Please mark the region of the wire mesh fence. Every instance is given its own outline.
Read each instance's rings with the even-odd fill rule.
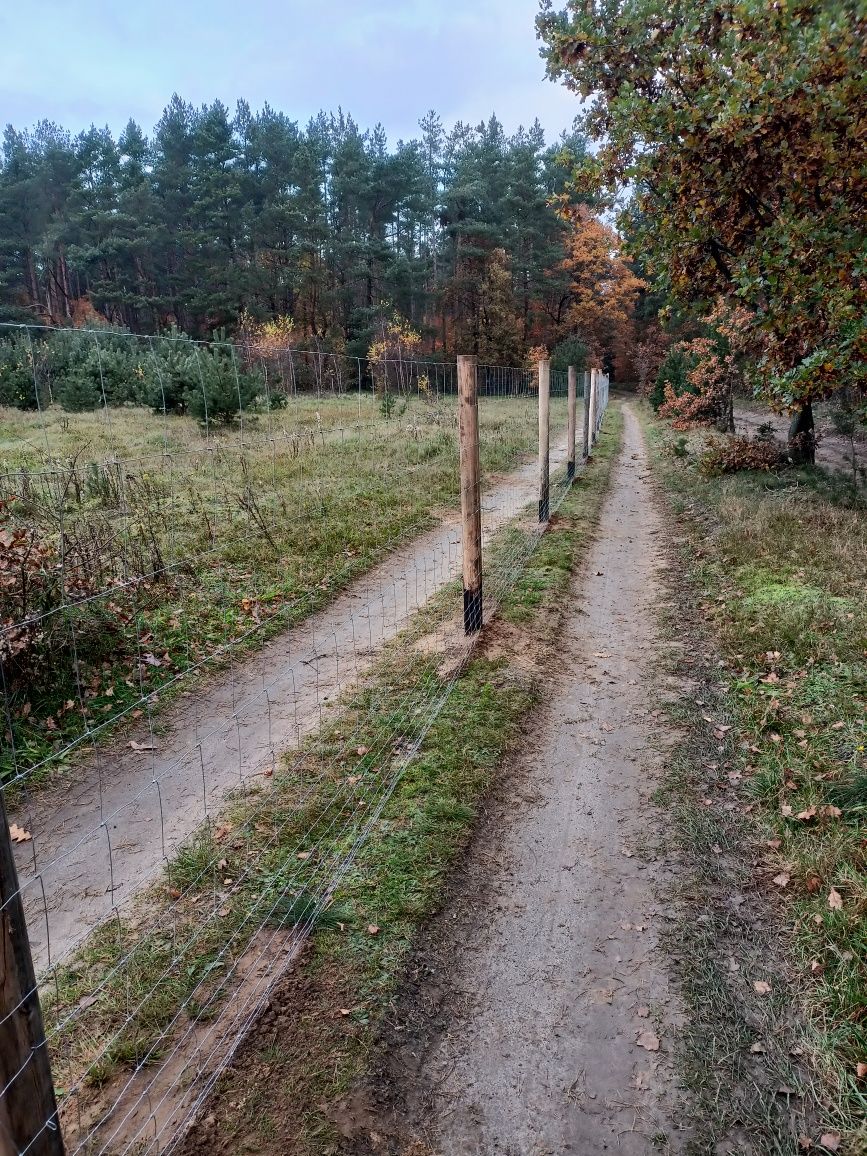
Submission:
[[[408,763],[414,758],[474,645],[462,619],[456,365],[398,358],[372,366],[320,350],[254,356],[243,346],[15,327],[1,356],[0,655],[5,720],[0,770],[19,881],[2,892],[4,915],[22,906],[35,973],[31,989],[4,1003],[1,1023],[10,1026],[41,995],[46,1038],[3,1074],[0,1121],[10,1152],[170,1152],[321,912],[330,903]],[[482,543],[486,622],[517,578],[545,527],[538,519],[538,371],[482,365],[477,369]],[[9,1111],[48,1046],[59,1097],[58,1112],[42,1107],[23,1144]],[[552,373],[550,512],[567,493],[566,374]],[[591,423],[598,431],[607,401],[607,379],[598,375]]]

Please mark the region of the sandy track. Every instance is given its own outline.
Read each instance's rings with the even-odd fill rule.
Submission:
[[[324,609],[159,713],[153,730],[143,726],[74,765],[57,786],[38,791],[11,817],[32,832],[32,842],[15,847],[37,974],[64,957],[98,925],[145,886],[206,817],[218,811],[227,793],[241,786],[320,724],[323,710],[367,669],[378,652],[438,590],[460,572],[460,524],[450,516],[438,527],[394,552]],[[490,486],[483,499],[483,536],[489,536],[537,496],[537,465],[532,461]],[[552,466],[565,462],[565,434],[552,439]],[[136,752],[127,745],[130,739],[150,749]]]
[[[652,852],[659,820],[650,800],[655,784],[652,715],[661,688],[648,667],[661,645],[654,623],[661,594],[659,574],[664,529],[646,478],[646,452],[637,421],[627,405],[625,442],[585,573],[574,583],[574,609],[561,645],[565,673],[539,725],[539,747],[516,768],[516,796],[488,821],[472,856],[469,887],[443,917],[432,963],[436,990],[444,992],[436,1037],[400,1050],[413,1059],[398,1083],[398,1101],[407,1105],[407,1141],[414,1137],[437,1156],[616,1152],[625,1155],[682,1151],[684,1133],[678,1132],[670,1055],[679,1013],[660,952],[659,935],[667,914],[662,897],[671,866]]]

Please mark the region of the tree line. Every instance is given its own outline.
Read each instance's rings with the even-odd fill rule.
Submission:
[[[239,325],[283,318],[296,343],[361,357],[396,318],[419,334],[424,353],[443,356],[469,350],[492,362],[522,363],[529,349],[583,337],[611,359],[625,338],[609,326],[588,332],[613,290],[627,305],[638,294],[637,282],[618,256],[616,237],[589,215],[578,227],[560,209],[571,166],[585,153],[584,137],[575,131],[548,145],[539,123],[508,136],[495,116],[474,128],[460,123],[447,132],[435,111],[422,119],[417,137],[391,147],[381,126],[364,131],[346,113],[320,114],[304,127],[268,106],[256,113],[242,100],[232,114],[220,101],[197,108],[174,95],[150,138],[132,120],[117,138],[105,127],[74,134],[46,121],[27,131],[6,127],[0,168],[0,320],[73,325],[100,323],[142,334],[175,330],[197,337],[237,332]],[[587,229],[594,244],[580,241]]]

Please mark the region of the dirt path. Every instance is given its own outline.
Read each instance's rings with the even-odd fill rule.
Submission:
[[[154,719],[72,767],[58,785],[27,798],[12,818],[31,832],[33,841],[15,847],[37,973],[57,962],[148,883],[199,824],[219,809],[226,793],[242,786],[320,724],[323,711],[368,668],[378,652],[437,591],[460,572],[460,524],[451,515],[438,527],[395,552],[317,614],[271,641],[205,686],[183,696]],[[531,462],[493,484],[483,498],[483,535],[489,536],[537,496],[537,465]],[[557,432],[551,465],[565,462],[565,436]],[[144,749],[131,749],[130,739]]]
[[[609,1150],[624,1155],[682,1151],[685,1133],[679,1130],[670,1054],[680,1015],[658,942],[667,914],[664,896],[672,865],[654,851],[660,819],[650,800],[656,783],[653,714],[662,689],[651,665],[662,644],[655,627],[664,527],[650,491],[645,447],[637,421],[627,404],[625,442],[586,571],[574,583],[574,611],[563,638],[564,673],[540,722],[537,750],[522,760],[502,814],[490,817],[472,855],[467,885],[435,928],[429,980],[418,996],[432,1034],[396,1043],[396,1100],[403,1120],[401,1146],[415,1141],[437,1156],[539,1156],[572,1152],[577,1156]]]

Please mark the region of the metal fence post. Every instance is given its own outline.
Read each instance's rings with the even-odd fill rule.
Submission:
[[[481,520],[477,362],[476,356],[466,355],[457,358],[459,401],[459,424],[462,536],[464,612],[464,628],[467,635],[479,632],[483,623],[483,605],[481,539]]]

